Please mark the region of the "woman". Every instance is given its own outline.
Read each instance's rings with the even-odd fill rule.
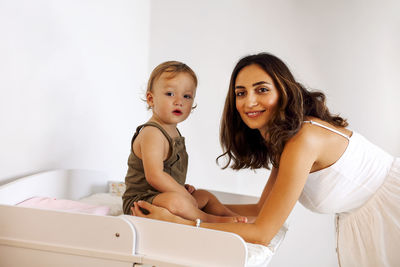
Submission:
[[[244,57],[238,62],[232,74],[222,120],[220,141],[225,152],[221,155],[228,158],[227,168],[230,164],[233,169],[272,167],[271,174],[258,203],[253,205],[228,205],[231,210],[241,215],[256,217],[253,223],[201,223],[203,227],[232,232],[240,235],[248,242],[268,244],[283,224],[298,200],[307,208],[316,212],[337,214],[338,259],[341,266],[395,266],[400,264],[400,253],[396,252],[400,240],[400,161],[372,144],[359,134],[346,128],[348,124],[345,119],[330,113],[325,104],[325,95],[320,92],[310,92],[295,80],[289,69],[278,57],[265,53]],[[183,224],[194,225],[194,221],[188,221],[173,215],[163,209],[142,202],[136,203],[132,211],[133,215],[169,221]],[[150,215],[144,215],[138,207],[150,210]]]

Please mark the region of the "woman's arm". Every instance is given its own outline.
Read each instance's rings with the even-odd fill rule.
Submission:
[[[261,208],[257,218],[254,223],[202,223],[201,227],[230,232],[240,235],[245,241],[259,244],[268,245],[286,220],[300,196],[309,173],[313,165],[317,160],[322,152],[322,147],[319,141],[313,136],[304,132],[302,127],[302,130],[287,142],[281,156],[279,170],[277,170],[276,180],[270,182],[270,187],[267,185],[260,200]],[[139,216],[185,224],[190,225],[194,225],[193,221],[186,220],[174,215],[163,209],[144,202],[135,203],[133,214]],[[139,209],[137,205],[150,211],[150,215],[144,215]]]
[[[256,243],[269,243],[284,223],[291,212],[300,196],[306,182],[311,169],[314,163],[319,157],[321,148],[316,141],[311,136],[300,131],[299,133],[287,142],[281,156],[277,177],[272,189],[266,199],[255,222],[258,230],[258,236],[249,236],[248,239],[254,239]]]
[[[227,207],[237,214],[244,216],[250,216],[257,217],[261,209],[271,190],[276,180],[277,174],[278,172],[276,168],[272,168],[268,181],[264,188],[261,196],[257,204],[232,204],[224,205]]]
[[[275,182],[271,181],[271,188],[267,185],[260,202],[262,206],[258,215],[254,223],[248,224],[201,224],[205,227],[225,231],[233,232],[243,237],[247,242],[256,243],[267,245],[280,229],[292,210],[298,199],[302,191],[313,163],[317,160],[320,149],[312,137],[301,132],[287,142],[281,157],[279,169],[274,171],[277,172]]]

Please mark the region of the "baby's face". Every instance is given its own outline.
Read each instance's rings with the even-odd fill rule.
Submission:
[[[196,91],[196,85],[191,75],[184,72],[174,74],[163,72],[159,78],[154,81],[152,92],[147,92],[147,99],[148,105],[153,109],[153,116],[155,116],[164,123],[169,124],[176,124],[185,120],[189,115],[192,109],[193,104]]]

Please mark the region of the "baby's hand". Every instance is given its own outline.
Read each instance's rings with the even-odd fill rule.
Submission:
[[[187,191],[191,194],[196,190],[195,187],[189,184],[185,184],[185,187]]]

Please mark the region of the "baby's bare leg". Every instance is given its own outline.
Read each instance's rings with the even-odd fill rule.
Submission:
[[[206,213],[195,206],[193,204],[188,198],[178,193],[174,192],[166,192],[158,195],[153,199],[153,204],[168,209],[172,213],[179,216],[190,220],[194,220],[198,218],[205,222],[242,222],[236,217],[224,217]]]
[[[208,191],[204,190],[196,190],[196,191],[192,193],[192,195],[197,201],[200,210],[201,209],[207,213],[220,216],[239,216],[237,221],[241,221],[245,220],[243,216],[243,219],[239,218],[240,216],[221,203],[213,194]]]

